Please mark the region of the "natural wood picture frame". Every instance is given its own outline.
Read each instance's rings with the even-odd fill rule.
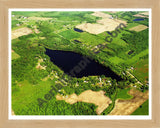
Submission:
[[[40,1],[36,0],[36,1],[17,0],[13,1],[9,0],[5,1],[6,0],[0,0],[0,17],[1,15],[0,22],[0,45],[1,43],[0,52],[0,81],[1,88],[0,99],[1,102],[0,107],[0,127],[5,128],[15,127],[19,128],[24,127],[24,128],[29,127],[33,128],[38,127],[116,127],[146,127],[150,128],[151,127],[156,128],[160,127],[160,122],[159,118],[160,112],[159,110],[160,106],[159,102],[160,92],[159,86],[160,82],[159,77],[158,58],[159,52],[158,47],[158,43],[160,39],[159,36],[159,26],[160,18],[156,16],[158,16],[160,11],[160,6],[159,8],[160,2],[157,0],[154,1],[150,0],[137,1],[132,1],[120,0],[122,1],[115,0],[114,2],[109,0],[103,1],[87,1],[79,0],[67,1],[63,0],[59,1],[58,0],[48,1],[50,0],[44,1],[45,0]],[[8,90],[8,80],[9,82],[8,75],[9,70],[8,67],[8,61],[9,63],[8,57],[9,53],[8,52],[8,21],[9,17],[8,16],[9,8],[136,8],[151,8],[152,10],[152,47],[152,120],[8,120],[8,95],[9,97]]]

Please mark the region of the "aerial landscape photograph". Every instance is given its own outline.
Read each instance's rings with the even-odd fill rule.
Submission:
[[[88,11],[37,11],[32,10],[28,11],[12,11],[10,16],[11,20],[10,28],[11,32],[11,50],[11,92],[11,116],[27,116],[31,115],[38,116],[42,116],[46,115],[53,116],[57,115],[78,116],[113,116],[117,115],[144,116],[149,115],[149,91],[150,87],[149,74],[149,18],[149,11],[100,11],[96,10]]]

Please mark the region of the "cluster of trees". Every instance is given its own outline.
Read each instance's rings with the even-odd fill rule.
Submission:
[[[20,24],[24,24],[18,20],[12,20],[12,27],[11,25],[12,28],[17,27],[17,24],[22,25]]]
[[[77,102],[77,103],[71,105],[71,104],[64,102],[66,101],[60,101],[55,99],[57,98],[53,97],[52,98],[52,99],[45,103],[44,103],[43,107],[39,106],[37,102],[33,102],[28,104],[27,106],[20,109],[16,109],[18,110],[14,112],[16,113],[14,114],[19,115],[97,115],[95,110],[96,108],[97,107],[93,104],[81,102]]]
[[[136,54],[148,48],[148,45],[149,33],[147,28],[146,30],[144,30],[140,32],[132,32],[132,34],[123,34],[121,38],[122,39],[129,44],[130,50],[136,51],[132,54],[130,55],[132,55]]]
[[[12,72],[13,80],[16,81],[22,81],[25,79],[29,81],[29,82],[33,84],[37,84],[40,80],[46,76],[51,72],[51,68],[50,67],[54,65],[49,62],[49,57],[45,55],[45,48],[41,46],[37,46],[39,45],[33,47],[32,44],[33,43],[32,38],[35,37],[32,33],[31,35],[19,37],[19,41],[13,41],[12,45],[12,49],[21,56],[20,57],[20,58],[13,60],[12,61]],[[36,66],[38,62],[38,59],[40,59],[40,56],[47,58],[46,61],[46,70],[42,70],[36,69]]]

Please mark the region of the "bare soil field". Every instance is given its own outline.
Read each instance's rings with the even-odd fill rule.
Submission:
[[[32,30],[26,27],[22,28],[20,28],[12,31],[11,34],[11,38],[14,39],[15,39],[21,36],[26,35],[33,33]]]
[[[93,24],[89,23],[84,23],[76,26],[76,28],[78,28],[84,31],[88,32],[92,34],[99,34],[105,31],[111,31],[115,30],[115,29],[120,23],[127,24],[127,22],[122,20],[114,19],[109,19],[109,15],[108,17],[106,16],[108,18],[104,18],[100,20],[97,20],[97,23]],[[94,13],[93,13],[94,15],[96,14]]]
[[[114,19],[110,19],[107,18],[99,20],[96,22],[103,25],[106,27],[107,27],[108,31],[112,31],[115,30],[115,29],[120,23],[127,24],[127,22],[122,20]]]
[[[38,17],[28,17],[29,20],[44,20],[42,21],[53,19],[51,18]]]
[[[98,17],[106,18],[113,17],[111,15],[101,12],[95,12],[92,14],[91,15]]]
[[[88,32],[92,34],[98,34],[103,32],[107,30],[107,29],[108,28],[103,25],[97,24],[86,23],[78,25],[75,27],[78,28],[84,31]]]
[[[106,93],[103,91],[98,91],[98,92],[90,90],[89,90],[82,92],[78,97],[74,92],[72,95],[66,96],[56,95],[56,99],[59,100],[64,100],[68,103],[73,104],[77,102],[83,102],[92,103],[96,105],[97,106],[99,107],[96,110],[96,112],[98,115],[102,113],[112,102],[108,97],[104,95]]]
[[[139,14],[145,15],[149,15],[149,12],[144,12],[142,13]]]
[[[133,30],[138,32],[144,30],[148,28],[147,26],[143,25],[140,25],[133,27],[128,30]]]
[[[130,95],[133,95],[133,99],[129,100],[122,100],[118,99],[116,100],[114,109],[112,110],[110,114],[107,115],[129,115],[131,114],[141,105],[148,99],[148,96],[149,94],[147,90],[145,93],[143,93],[135,89],[131,89],[129,92]]]
[[[141,18],[145,17],[143,18],[148,18],[148,16],[146,16],[139,14],[134,15],[132,16],[139,17],[143,17]]]
[[[106,19],[99,20],[96,22],[100,24],[98,24],[84,23],[76,26],[76,28],[78,28],[84,31],[88,32],[92,34],[99,34],[105,31],[111,31],[115,30],[116,27],[121,23],[127,24],[126,23],[125,21],[110,19],[106,18]]]

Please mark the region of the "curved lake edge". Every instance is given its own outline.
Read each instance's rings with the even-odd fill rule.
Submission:
[[[46,48],[45,46],[46,51],[45,54],[50,57],[50,61],[63,71],[64,71],[64,73],[72,77],[80,78],[84,77],[93,76],[98,76],[105,75],[107,77],[111,77],[113,79],[117,79],[115,80],[119,81],[123,80],[116,72],[112,71],[110,67],[109,66],[105,67],[107,66],[101,64],[97,61],[92,58],[90,58],[90,57],[74,51],[68,50],[61,50]],[[86,67],[82,67],[82,70],[78,69],[83,74],[73,74],[73,70],[72,73],[67,71],[69,71],[68,68],[69,67],[72,69],[76,68],[75,67],[75,64],[71,64],[74,63],[74,59],[71,60],[73,61],[69,63],[65,63],[69,60],[67,60],[62,62],[63,59],[67,59],[60,56],[57,54],[62,54],[60,55],[65,56],[65,54],[69,54],[66,56],[69,56],[68,59],[71,59],[71,56],[75,56],[76,57],[75,59],[77,62],[77,58],[81,58],[85,59],[83,60],[82,61],[86,60],[87,63],[87,58],[91,63],[92,64],[87,64],[87,66]],[[56,56],[58,56],[58,60],[54,60],[52,59],[53,55],[51,54],[56,54]],[[68,65],[72,65],[72,67],[69,66],[68,66],[66,70],[64,66],[62,63],[63,63],[67,64],[66,65],[66,66]],[[98,71],[93,72],[93,69]],[[60,63],[55,61],[60,61],[61,63]],[[55,56],[53,57],[56,59],[57,59]],[[81,60],[79,60],[80,63]],[[59,59],[61,58],[62,60]],[[77,67],[77,64],[76,65]],[[87,67],[88,66],[90,67]],[[108,72],[105,72],[106,71]]]

